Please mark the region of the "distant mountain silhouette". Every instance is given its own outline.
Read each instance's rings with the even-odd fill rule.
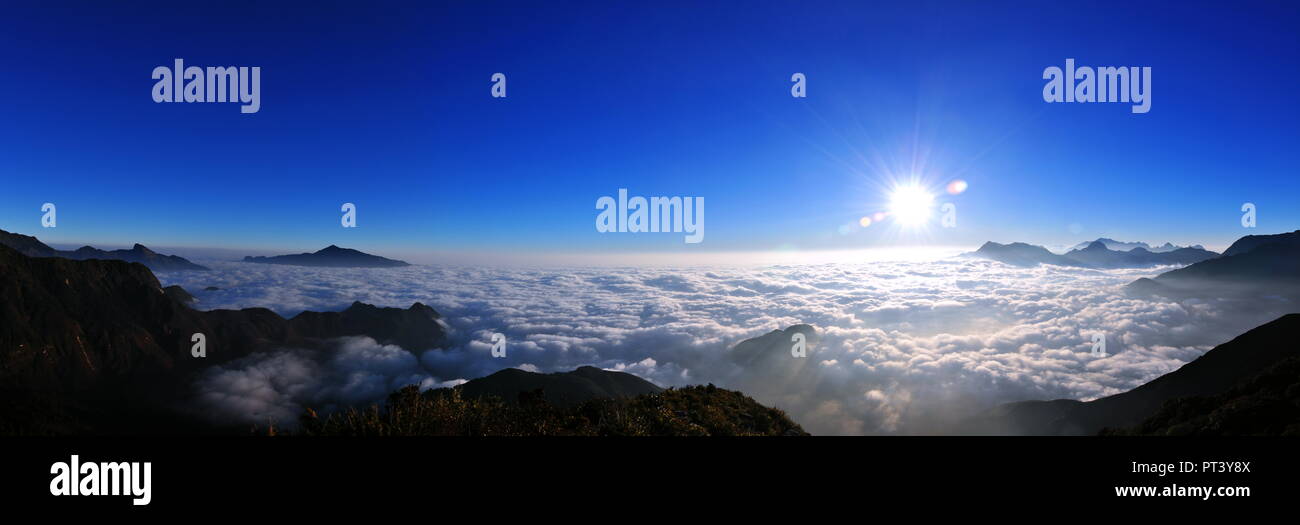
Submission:
[[[1216,257],[1216,253],[1198,248],[1180,248],[1164,252],[1154,252],[1142,247],[1137,247],[1124,251],[1109,249],[1103,239],[1090,242],[1082,248],[1058,255],[1043,247],[1024,243],[1001,244],[988,241],[975,252],[965,255],[985,258],[1016,266],[1026,267],[1041,264],[1093,268],[1123,268],[1165,265],[1185,265]]]
[[[176,286],[164,289],[146,266],[117,260],[77,260],[29,257],[0,245],[0,296],[6,299],[0,303],[0,433],[115,432],[115,422],[168,421],[166,405],[184,394],[189,378],[200,369],[284,345],[323,349],[323,340],[345,335],[367,335],[384,344],[398,344],[410,350],[445,347],[446,335],[433,309],[416,302],[410,309],[378,308],[357,303],[343,312],[305,312],[288,320],[267,309],[197,311],[183,304],[188,293]],[[191,336],[197,332],[206,336],[207,358],[191,357]],[[135,417],[121,416],[125,410]]]
[[[208,268],[193,263],[181,257],[159,254],[140,244],[135,244],[132,249],[107,251],[85,246],[73,251],[57,250],[39,241],[36,237],[18,234],[0,230],[0,245],[4,245],[30,257],[58,257],[77,260],[99,259],[106,260],[118,260],[141,263],[155,271],[202,270],[208,270]]]
[[[1051,264],[1075,266],[1080,266],[1076,262],[1065,260],[1043,247],[1019,242],[1008,244],[1002,244],[990,241],[981,246],[977,251],[966,255],[985,258],[1016,266],[1035,266],[1039,264]]]
[[[1222,256],[1163,273],[1153,279],[1144,278],[1127,285],[1126,292],[1138,296],[1155,295],[1173,299],[1199,298],[1231,298],[1246,299],[1268,297],[1281,297],[1300,302],[1300,230],[1292,233],[1243,237],[1231,245]]]
[[[1198,248],[1180,248],[1165,252],[1153,252],[1140,247],[1125,251],[1109,250],[1103,243],[1095,241],[1083,249],[1069,251],[1061,257],[1080,263],[1085,266],[1096,268],[1125,268],[1176,264],[1181,265],[1191,264],[1218,256],[1217,253]]]
[[[549,403],[558,407],[575,406],[591,399],[606,398],[625,398],[660,392],[664,390],[650,382],[628,373],[602,370],[591,366],[583,366],[573,371],[547,374],[530,372],[514,368],[507,368],[485,377],[472,380],[457,387],[465,398],[478,398],[496,396],[508,403],[517,403],[521,394],[531,393],[540,389]]]
[[[1162,245],[1157,247],[1153,247],[1144,242],[1128,242],[1118,241],[1104,237],[1091,241],[1086,241],[1071,247],[1071,250],[1081,250],[1096,242],[1100,242],[1110,250],[1119,251],[1127,251],[1139,248],[1152,252],[1159,253],[1174,251],[1183,247],[1167,242]],[[1205,249],[1200,245],[1191,245],[1186,248]]]
[[[405,262],[368,254],[355,250],[332,245],[313,253],[307,253],[266,257],[257,257],[249,256],[244,258],[243,262],[289,265],[319,267],[376,268],[399,267],[410,266]]]
[[[813,326],[806,324],[797,324],[783,329],[773,330],[763,335],[741,341],[732,348],[728,355],[733,362],[747,369],[772,363],[787,363],[791,357],[794,334],[799,333],[804,335],[804,341],[809,352],[819,342],[820,337],[817,331]]]
[[[1289,314],[1246,333],[1213,349],[1176,370],[1129,391],[1087,402],[1068,400],[1018,402],[1000,406],[966,422],[957,429],[955,433],[968,434],[1055,435],[1091,435],[1108,428],[1134,427],[1156,413],[1166,402],[1194,396],[1216,396],[1271,369],[1286,360],[1300,357],[1300,314]],[[1255,428],[1287,428],[1299,422],[1294,420],[1278,421],[1268,413],[1259,413]],[[1292,414],[1284,411],[1278,414]]]

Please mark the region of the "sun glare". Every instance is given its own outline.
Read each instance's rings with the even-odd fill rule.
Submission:
[[[890,196],[890,214],[901,226],[919,226],[927,222],[930,217],[934,196],[918,186],[903,186],[895,189]]]

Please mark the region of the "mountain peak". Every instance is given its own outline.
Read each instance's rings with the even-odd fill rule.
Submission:
[[[1272,235],[1254,235],[1242,237],[1220,256],[1206,259],[1186,267],[1162,273],[1153,279],[1136,281],[1126,286],[1126,292],[1138,296],[1157,295],[1173,299],[1214,296],[1256,300],[1263,297],[1279,297],[1294,301],[1300,298],[1300,265],[1295,264],[1300,255],[1300,232]],[[1177,254],[1188,252],[1198,255],[1212,253],[1185,247],[1170,253]]]
[[[368,254],[355,249],[343,248],[332,244],[316,252],[266,257],[260,256],[256,257],[250,256],[244,258],[244,262],[289,265],[319,267],[364,268],[402,267],[410,265],[405,262]]]
[[[421,314],[433,319],[437,319],[441,317],[436,310],[429,306],[419,302],[416,302],[407,310]]]
[[[572,371],[545,374],[514,368],[506,368],[483,378],[475,379],[456,387],[468,398],[495,396],[509,403],[517,401],[520,393],[541,390],[547,401],[556,406],[573,406],[592,399],[601,398],[626,398],[662,392],[662,388],[637,376],[623,372],[609,371],[592,366],[584,366]]]
[[[1215,253],[1202,250],[1187,249],[1159,252],[1148,249],[1144,243],[1122,243],[1108,246],[1106,237],[1079,245],[1065,254],[1054,253],[1043,247],[1019,242],[1004,245],[994,242],[987,242],[976,252],[965,255],[986,258],[1017,266],[1033,266],[1039,264],[1099,268],[1139,267],[1174,264],[1187,265],[1214,257]]]
[[[1156,246],[1140,241],[1131,242],[1121,241],[1106,237],[1101,237],[1093,241],[1085,241],[1071,247],[1070,250],[1083,250],[1088,248],[1092,244],[1098,242],[1103,243],[1108,250],[1124,252],[1140,249],[1144,249],[1153,253],[1160,253],[1173,251],[1182,247],[1167,241],[1163,245]],[[1199,245],[1193,245],[1187,247],[1202,249]]]
[[[117,260],[140,263],[155,271],[196,270],[206,270],[208,269],[177,256],[163,256],[140,244],[135,244],[131,250],[117,250],[107,251],[88,246],[83,246],[73,251],[56,250],[42,243],[35,237],[11,233],[0,229],[0,244],[7,246],[28,257],[55,257],[76,260],[96,259]]]
[[[1300,245],[1300,230],[1292,232],[1268,235],[1249,235],[1241,238],[1234,242],[1223,254],[1224,257],[1232,256],[1246,253],[1264,245],[1271,244],[1281,244],[1291,246],[1295,246]]]

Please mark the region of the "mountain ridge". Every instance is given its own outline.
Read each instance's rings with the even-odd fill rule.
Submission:
[[[738,391],[722,389],[709,384],[668,389],[629,397],[595,398],[573,405],[557,406],[536,391],[519,393],[517,402],[511,404],[496,396],[468,398],[458,389],[433,389],[422,392],[414,384],[393,392],[382,406],[377,404],[363,409],[351,408],[321,416],[308,407],[301,416],[298,434],[312,436],[804,436],[809,435],[781,410],[765,406]],[[581,370],[559,373],[572,376]]]
[[[266,308],[200,311],[185,306],[190,294],[178,286],[163,287],[146,265],[122,261],[31,257],[0,244],[0,294],[12,300],[0,303],[0,435],[78,435],[204,434],[248,431],[214,424],[186,404],[197,375],[212,366],[289,345],[306,351],[325,351],[331,338],[359,334],[405,348],[446,348],[447,341],[440,314],[418,301],[407,309],[378,307],[358,302],[339,312],[303,312],[288,320]],[[436,434],[454,426],[458,435],[807,435],[779,409],[765,407],[743,394],[708,385],[666,390],[634,375],[587,366],[568,372],[542,375],[513,368],[448,389],[435,389],[421,394],[415,385],[396,391],[384,409],[369,414],[398,417],[379,426],[339,430],[339,419],[304,418],[305,434],[345,433],[388,435],[434,428]],[[431,417],[428,407],[449,406],[435,399],[455,392],[449,399],[467,419],[456,422]],[[207,358],[190,356],[192,334],[205,334]],[[417,403],[416,412],[389,412],[403,407]],[[370,416],[349,421],[375,422]]]
[[[88,260],[92,259],[113,260],[141,263],[155,271],[206,271],[210,269],[177,256],[160,254],[139,243],[134,244],[131,249],[106,251],[89,246],[83,246],[73,251],[57,250],[45,244],[35,237],[0,230],[0,244],[8,247],[29,257],[55,257],[76,260]]]
[[[1205,298],[1226,298],[1248,300],[1275,297],[1295,302],[1300,301],[1300,230],[1294,232],[1272,235],[1254,235],[1243,237],[1234,243],[1219,257],[1198,262],[1185,267],[1165,272],[1153,278],[1141,278],[1125,286],[1125,292],[1139,297],[1158,296],[1178,300],[1196,297]]]
[[[1217,253],[1197,248],[1180,248],[1163,252],[1156,252],[1140,247],[1125,251],[1111,250],[1101,239],[1063,254],[1056,254],[1044,247],[1020,242],[1005,244],[988,241],[976,251],[963,254],[964,256],[986,258],[1015,266],[1026,267],[1044,264],[1073,267],[1110,269],[1167,265],[1186,265],[1217,257]]]
[[[58,404],[66,411],[85,411],[89,416],[75,428],[58,426],[59,413],[32,413],[25,423],[12,418],[4,423],[8,432],[64,433],[71,431],[114,432],[113,414],[144,411],[149,417],[168,413],[167,404],[185,392],[190,378],[201,369],[286,344],[309,349],[323,349],[325,340],[348,335],[367,335],[382,343],[428,348],[446,347],[446,333],[433,309],[416,302],[409,310],[355,305],[344,312],[300,314],[289,320],[265,308],[200,311],[186,306],[181,287],[163,287],[146,265],[117,260],[29,257],[0,244],[0,295],[9,299],[0,303],[0,385],[10,406]],[[192,334],[205,334],[207,357],[191,357]],[[5,413],[23,413],[18,407]]]
[[[1119,241],[1105,237],[1101,237],[1093,241],[1085,241],[1071,247],[1069,250],[1077,250],[1085,248],[1095,242],[1101,242],[1109,249],[1115,251],[1129,251],[1133,249],[1140,248],[1156,253],[1172,251],[1182,248],[1205,249],[1202,245],[1177,246],[1170,242],[1166,242],[1162,245],[1158,246],[1153,246],[1145,242],[1140,241],[1132,242]]]
[[[553,405],[560,407],[575,406],[591,399],[604,398],[624,398],[661,392],[663,388],[637,376],[622,372],[602,370],[592,366],[582,366],[572,371],[546,374],[527,371],[516,368],[507,368],[486,376],[471,380],[455,387],[467,398],[498,397],[508,403],[517,403],[520,395],[541,390],[546,400]]]
[[[406,262],[369,254],[354,249],[344,248],[332,244],[316,252],[273,256],[246,256],[242,262],[254,263],[317,267],[352,268],[386,268],[411,266]]]

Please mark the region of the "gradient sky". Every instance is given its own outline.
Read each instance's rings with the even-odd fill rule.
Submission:
[[[7,2],[0,29],[0,178],[0,227],[56,243],[143,244],[303,251],[333,243],[375,251],[631,252],[861,248],[899,244],[976,245],[986,240],[1065,244],[1097,237],[1224,246],[1242,235],[1300,229],[1300,179],[1296,170],[1300,8],[1293,2],[1170,5],[1166,2],[1121,2],[1099,7],[971,2],[680,2],[475,2],[419,6],[381,2],[347,3],[227,2],[194,8],[175,3]],[[154,104],[150,71],[177,58],[198,66],[261,66],[262,111],[245,116],[235,104]],[[704,196],[705,242],[686,246],[680,234],[598,234],[594,201],[621,188],[637,195]],[[1088,66],[1152,66],[1152,111],[1133,115],[1128,104],[1046,104],[1042,99],[1044,67],[1063,67],[1066,57]],[[956,177],[970,182],[966,194],[940,199],[958,204],[958,227],[902,233],[886,224],[840,229],[886,206],[890,181],[914,176],[937,189]],[[1242,229],[1239,207],[1249,200],[1259,208],[1259,229]],[[339,205],[357,203],[359,229],[339,227]],[[58,204],[58,228],[39,228],[43,202]],[[790,75],[808,75],[808,99],[790,97]],[[508,98],[490,97],[490,76],[508,74]]]

